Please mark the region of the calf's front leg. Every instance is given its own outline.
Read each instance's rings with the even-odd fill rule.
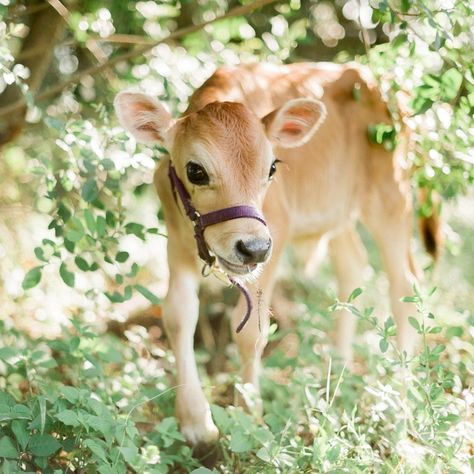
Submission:
[[[193,268],[187,267],[176,259],[170,254],[170,280],[168,293],[164,305],[164,324],[167,335],[175,355],[177,376],[176,413],[182,433],[188,441],[194,445],[212,443],[218,439],[219,432],[212,420],[210,407],[201,387],[194,352],[194,334],[199,315],[198,284],[198,276]]]
[[[276,278],[276,271],[283,248],[283,242],[275,240],[273,254],[270,260],[265,266],[261,275],[257,281],[247,286],[253,305],[253,309],[250,318],[244,328],[237,334],[236,329],[246,311],[246,302],[242,294],[232,314],[232,320],[233,336],[238,348],[241,362],[241,371],[242,381],[246,384],[251,384],[257,400],[260,396],[260,388],[259,379],[261,368],[261,357],[268,340],[268,334],[270,318],[269,309],[270,302]],[[261,411],[261,406],[257,406],[257,411]]]

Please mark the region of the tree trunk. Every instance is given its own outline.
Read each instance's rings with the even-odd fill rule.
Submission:
[[[30,76],[26,82],[30,91],[34,94],[38,91],[49,68],[56,43],[62,36],[66,26],[64,19],[51,7],[34,12],[31,16],[30,30],[28,35],[23,42],[19,55],[22,64],[30,70]],[[26,107],[22,108],[9,115],[0,118],[0,145],[6,144],[15,138],[21,131],[25,125]],[[16,83],[8,86],[0,96],[0,108],[7,106],[22,98],[22,93]]]

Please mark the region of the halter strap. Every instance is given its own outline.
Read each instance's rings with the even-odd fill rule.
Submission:
[[[175,199],[178,195],[187,216],[194,224],[194,234],[199,256],[209,267],[212,267],[215,261],[215,257],[210,254],[209,249],[204,238],[204,231],[206,227],[230,220],[241,218],[251,218],[257,220],[266,226],[265,220],[259,211],[255,207],[244,205],[235,206],[217,210],[201,215],[192,204],[191,198],[182,181],[178,176],[174,167],[170,161],[168,170],[168,174]],[[240,290],[244,296],[247,304],[247,310],[245,316],[236,328],[238,334],[244,327],[250,317],[253,305],[248,291],[244,286],[231,276],[228,276],[230,282]]]
[[[209,266],[213,265],[215,258],[210,253],[204,238],[204,230],[208,227],[222,222],[239,218],[253,218],[266,225],[264,218],[258,210],[252,206],[242,205],[225,208],[214,211],[201,215],[192,204],[191,198],[182,181],[178,176],[174,167],[170,161],[168,173],[174,195],[178,195],[188,218],[194,223],[194,234],[200,258]]]

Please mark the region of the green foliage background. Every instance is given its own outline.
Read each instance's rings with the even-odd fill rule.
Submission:
[[[165,283],[164,244],[167,238],[158,201],[152,188],[153,168],[165,150],[139,146],[118,127],[111,108],[115,93],[127,87],[137,87],[165,101],[176,114],[185,110],[188,96],[220,65],[260,60],[278,63],[305,60],[359,61],[370,65],[394,115],[393,128],[374,123],[368,130],[368,139],[392,149],[401,130],[408,127],[414,139],[409,151],[414,186],[438,191],[446,202],[462,199],[461,211],[452,211],[454,223],[447,233],[447,251],[442,272],[455,285],[440,281],[441,290],[416,295],[421,324],[412,319],[424,340],[422,352],[413,363],[414,376],[407,394],[400,385],[400,356],[391,345],[395,329],[386,309],[378,309],[386,321],[379,322],[371,309],[349,303],[369,335],[356,349],[360,371],[352,374],[332,362],[325,334],[330,332],[334,293],[323,289],[332,283],[324,267],[319,286],[291,274],[281,290],[299,304],[292,331],[275,332],[263,382],[266,415],[262,424],[232,406],[232,385],[237,381],[237,391],[245,391],[233,374],[238,364],[232,345],[220,349],[226,361],[206,384],[215,403],[213,415],[222,434],[215,471],[226,472],[471,472],[474,432],[472,421],[473,328],[472,271],[472,200],[463,197],[474,180],[474,107],[473,46],[474,16],[469,1],[306,1],[274,2],[246,14],[225,19],[158,44],[142,55],[138,49],[189,27],[225,14],[240,2],[62,1],[58,16],[63,28],[39,88],[35,90],[21,59],[29,56],[23,49],[43,2],[0,1],[0,133],[3,143],[0,163],[1,287],[0,378],[0,455],[2,472],[197,472],[208,472],[184,442],[173,416],[173,359],[164,339],[137,326],[127,330],[125,343],[104,331],[108,319],[123,319],[148,302],[159,305]],[[384,282],[374,276],[365,293],[373,301]],[[23,116],[22,96],[29,108],[15,140],[8,130]],[[3,115],[12,89],[18,90],[19,107]],[[205,343],[196,344],[201,362],[210,362]],[[427,216],[434,210],[430,198],[419,211]],[[429,272],[428,288],[438,283],[436,275]],[[129,54],[128,61],[116,61],[123,54]],[[217,313],[209,306],[207,317]]]

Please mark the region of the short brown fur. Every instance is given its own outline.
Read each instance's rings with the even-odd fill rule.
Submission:
[[[412,196],[406,160],[407,138],[402,136],[400,145],[394,153],[369,142],[367,132],[369,124],[390,123],[388,110],[369,72],[357,64],[301,63],[284,66],[257,64],[220,69],[194,93],[184,116],[169,126],[167,133],[172,160],[178,174],[188,187],[194,205],[202,213],[240,204],[252,205],[262,210],[269,228],[251,219],[238,219],[209,227],[205,232],[206,243],[216,255],[231,255],[236,237],[273,238],[273,254],[249,289],[255,301],[261,295],[258,315],[254,313],[246,327],[235,339],[241,357],[243,381],[252,385],[257,392],[261,353],[267,341],[269,305],[279,259],[288,242],[328,241],[330,254],[339,284],[339,297],[344,300],[361,284],[366,258],[355,225],[360,220],[369,229],[378,245],[388,274],[392,307],[398,329],[399,349],[411,354],[416,340],[415,332],[408,322],[408,317],[417,314],[413,305],[400,302],[401,298],[411,294],[416,278],[410,243],[412,232]],[[218,434],[199,380],[193,353],[192,337],[199,313],[197,293],[202,263],[198,261],[191,223],[184,215],[171,191],[167,174],[169,161],[164,159],[156,172],[156,186],[164,208],[169,234],[168,250],[170,284],[164,310],[165,326],[176,356],[178,381],[177,412],[183,433],[193,444],[215,440]],[[270,146],[270,130],[279,135],[278,120],[283,120],[286,104],[294,110],[295,123],[286,122],[290,138],[299,121],[318,114],[315,100],[322,101],[321,114],[327,110],[327,117],[311,138],[300,146],[284,147],[277,141]],[[335,344],[341,356],[350,362],[352,354],[352,343],[356,322],[353,315],[340,310],[337,315]],[[209,170],[211,182],[209,187],[192,186],[186,181],[185,166],[191,160],[196,160]],[[311,99],[312,114],[308,114],[291,100],[303,97]],[[268,173],[274,157],[282,161],[272,185],[268,180]],[[235,328],[246,308],[242,299],[235,310],[232,324]]]

